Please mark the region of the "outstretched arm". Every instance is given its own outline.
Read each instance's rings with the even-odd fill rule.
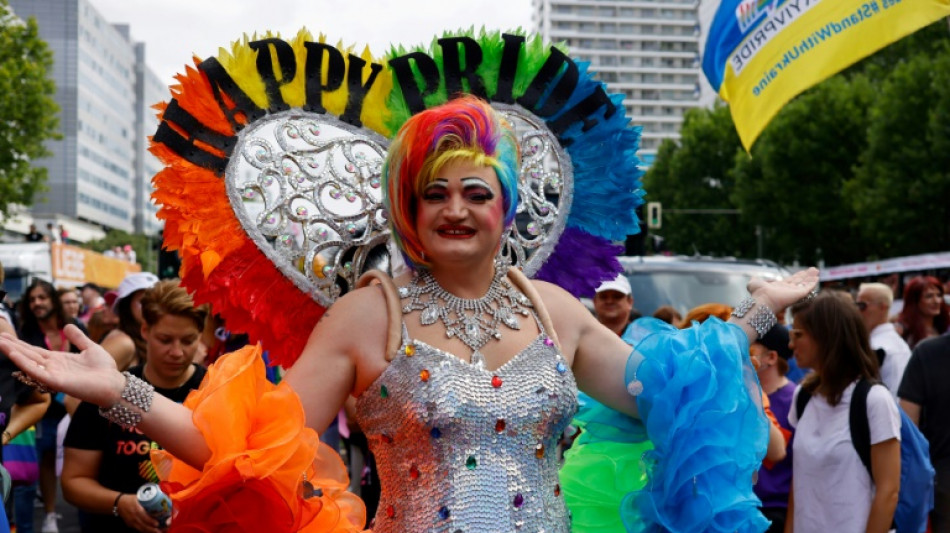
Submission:
[[[109,353],[89,339],[74,324],[65,327],[65,333],[70,343],[82,350],[79,354],[51,351],[33,346],[6,335],[0,335],[0,347],[21,370],[50,389],[57,390],[107,409],[121,400],[121,393],[126,384],[126,377],[116,369],[115,361]],[[191,412],[183,406],[156,394],[149,412],[144,415],[138,429],[152,437],[164,448],[187,463],[200,469],[211,454],[191,420]]]

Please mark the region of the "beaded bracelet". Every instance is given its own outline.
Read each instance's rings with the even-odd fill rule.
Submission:
[[[144,413],[149,412],[154,396],[154,386],[126,371],[122,373],[127,379],[126,384],[121,393],[121,400],[108,409],[100,408],[98,413],[108,420],[119,425],[127,430],[135,428],[141,421]],[[123,400],[132,406],[133,408],[124,405]]]

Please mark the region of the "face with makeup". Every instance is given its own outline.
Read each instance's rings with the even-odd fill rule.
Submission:
[[[426,258],[434,264],[445,263],[469,263],[493,257],[498,246],[503,228],[504,210],[500,184],[493,167],[480,166],[464,159],[447,163],[424,188],[418,199],[416,227]]]

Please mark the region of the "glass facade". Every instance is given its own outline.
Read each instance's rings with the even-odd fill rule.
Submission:
[[[147,138],[157,126],[157,120],[143,111],[163,98],[154,91],[138,91],[140,73],[154,81],[156,77],[145,65],[144,46],[131,42],[128,26],[111,24],[86,0],[11,0],[11,6],[18,17],[37,19],[41,37],[49,44],[54,56],[53,77],[57,87],[56,99],[61,111],[60,124],[63,139],[49,143],[54,156],[39,162],[48,168],[48,191],[36,199],[32,210],[35,217],[62,215],[102,226],[129,231],[158,231],[154,208],[148,198],[151,192],[150,178],[160,168],[158,162],[147,150]]]

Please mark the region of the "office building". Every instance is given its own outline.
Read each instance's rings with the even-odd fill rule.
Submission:
[[[700,105],[701,87],[700,83],[701,71],[699,51],[700,31],[697,0],[532,0],[534,24],[546,41],[567,43],[572,57],[589,62],[597,78],[608,83],[610,92],[625,94],[624,105],[634,123],[643,127],[640,155],[644,168],[652,164],[660,144],[665,139],[678,139],[685,111]]]
[[[53,156],[38,162],[48,169],[48,191],[37,197],[31,209],[34,220],[69,220],[98,225],[106,229],[156,232],[158,223],[148,197],[151,189],[150,180],[159,164],[147,150],[147,135],[154,131],[157,123],[149,106],[163,98],[164,90],[159,96],[157,78],[144,64],[145,56],[144,44],[132,43],[128,26],[110,24],[88,0],[10,0],[13,11],[22,18],[36,17],[41,38],[47,42],[54,56],[53,78],[57,87],[56,100],[60,108],[60,129],[63,139],[48,143]]]

